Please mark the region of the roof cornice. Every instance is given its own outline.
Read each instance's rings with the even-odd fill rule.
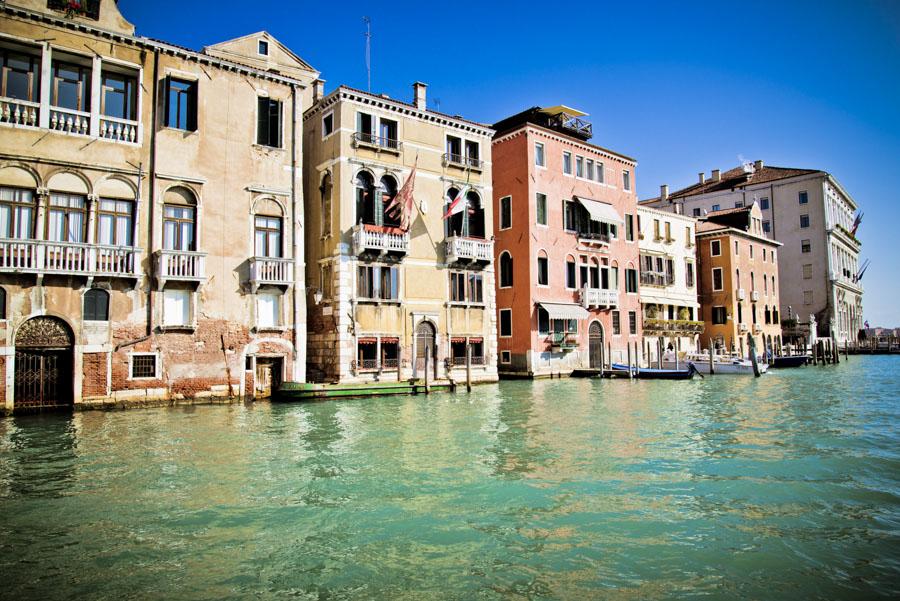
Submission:
[[[555,131],[533,123],[526,122],[513,129],[508,131],[494,139],[495,143],[502,142],[520,135],[530,128],[535,133],[558,142],[569,144],[581,148],[586,152],[592,152],[600,154],[610,159],[615,160],[623,161],[634,167],[637,167],[637,160],[620,153],[561,134]]]

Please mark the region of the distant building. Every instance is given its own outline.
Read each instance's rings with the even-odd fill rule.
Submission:
[[[471,353],[473,381],[497,380],[493,231],[491,196],[491,128],[427,108],[425,84],[415,83],[411,103],[342,86],[325,96],[320,81],[315,102],[303,117],[305,176],[307,276],[309,319],[308,373],[310,381],[363,382],[398,378],[424,378],[427,354],[430,378],[465,380],[467,353]],[[391,205],[409,179],[414,188],[407,227]],[[450,201],[461,195],[458,212],[444,220]]]
[[[765,348],[778,348],[781,343],[781,330],[779,308],[778,264],[782,261],[779,251],[781,244],[765,237],[762,228],[762,216],[758,204],[747,207],[710,212],[698,222],[696,238],[701,314],[706,325],[701,346],[708,349],[711,340],[714,347],[735,350],[740,349],[748,334],[753,335],[759,353]]]
[[[497,305],[500,374],[530,377],[569,372],[580,367],[600,367],[601,358],[622,361],[627,358],[627,345],[641,340],[642,324],[639,294],[639,254],[636,222],[635,159],[590,143],[592,129],[582,112],[563,106],[529,109],[496,123],[493,146],[494,172],[495,249],[498,270]]]
[[[765,166],[761,160],[723,172],[714,169],[709,179],[701,172],[698,183],[668,195],[665,185],[659,198],[642,201],[643,205],[700,217],[709,212],[749,206],[756,202],[761,211],[763,231],[767,237],[781,242],[779,273],[784,286],[779,293],[782,318],[798,317],[805,322],[811,314],[815,317],[819,336],[834,335],[838,342],[854,341],[863,321],[863,287],[858,279],[860,243],[852,232],[857,204],[831,174],[820,170]]]
[[[695,249],[696,219],[647,207],[637,206],[639,229],[640,269],[640,296],[643,312],[643,334],[646,339],[662,339],[664,350],[671,344],[675,349],[696,350],[699,336],[703,331],[697,296],[697,267]],[[657,346],[651,345],[650,357],[657,357]]]

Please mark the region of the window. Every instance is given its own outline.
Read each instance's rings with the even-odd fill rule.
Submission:
[[[333,187],[331,174],[326,172],[322,179],[322,182],[319,189],[320,195],[320,231],[323,238],[331,236],[332,232],[332,197]]]
[[[584,177],[584,158],[580,156],[576,156],[576,177]]]
[[[711,320],[714,325],[722,325],[726,323],[727,317],[726,310],[724,306],[713,306],[712,311]]]
[[[690,226],[685,226],[685,243],[687,247],[693,246],[693,238],[692,231]]]
[[[358,268],[357,292],[358,297],[367,300],[399,300],[399,276],[398,267],[361,265]]]
[[[617,266],[613,266],[608,270],[609,276],[608,275],[609,281],[607,282],[608,286],[603,289],[619,290],[619,270]],[[604,269],[604,274],[606,271]]]
[[[462,163],[462,139],[455,136],[446,136],[446,151],[450,162]]]
[[[513,287],[513,260],[509,252],[504,251],[500,254],[499,263],[499,271],[500,287],[504,288]]]
[[[262,40],[258,40],[258,54],[264,56],[268,56],[269,52],[269,46],[268,41]]]
[[[593,180],[594,178],[594,164],[593,160],[588,159],[586,162],[586,173],[585,175],[586,179]]]
[[[712,268],[712,277],[713,291],[723,291],[723,272],[722,268]]]
[[[692,212],[693,217],[700,217],[702,213],[701,212],[701,208],[697,207],[699,208],[694,208]]]
[[[0,237],[16,239],[31,239],[34,234],[34,225],[36,210],[33,191],[15,188],[1,187],[0,192]]]
[[[711,256],[721,256],[721,244],[720,240],[712,240],[710,243],[710,252]]]
[[[179,289],[165,289],[163,292],[163,325],[171,327],[186,326],[190,325],[192,321],[191,316],[191,291]]]
[[[631,183],[630,172],[627,170],[623,170],[622,174],[623,176],[623,189],[627,191],[631,191]]]
[[[739,241],[735,240],[734,243],[734,255],[737,256],[739,255]]]
[[[626,286],[626,293],[638,293],[638,273],[636,269],[626,268],[625,272],[626,278],[625,282]]]
[[[51,104],[57,107],[85,112],[90,112],[90,96],[91,68],[56,60],[53,60],[52,68]],[[88,133],[84,131],[79,133]]]
[[[157,354],[134,354],[130,356],[130,379],[155,379],[157,376]]]
[[[600,288],[600,275],[601,271],[599,265],[595,263],[592,263],[589,269],[589,287],[595,289]],[[609,287],[609,275],[608,277],[609,270],[605,269],[604,268],[603,273],[605,275],[607,290]]]
[[[572,156],[570,152],[563,152],[563,173],[568,175],[572,175]]]
[[[126,200],[100,199],[98,215],[97,243],[102,245],[119,246],[125,246],[129,247],[133,245],[133,211],[134,203]]]
[[[194,234],[195,220],[195,209],[192,207],[176,205],[164,205],[163,229],[164,237],[164,249],[169,250],[191,251],[195,250],[195,238]]]
[[[660,219],[653,219],[654,240],[658,241],[662,239],[660,228]]]
[[[744,201],[736,201],[735,204],[735,208],[743,208],[744,206]]]
[[[483,303],[483,275],[480,273],[468,273],[468,298],[470,303]]]
[[[713,204],[711,208],[711,211],[715,212],[720,210],[720,205],[718,204]]]
[[[264,97],[258,97],[258,115],[257,144],[275,148],[280,148],[282,143],[281,136],[281,102],[277,100]]]
[[[374,142],[374,120],[372,115],[358,111],[357,116],[357,139],[362,142],[368,143],[370,144]]]
[[[753,259],[754,255],[753,245],[751,243],[749,246],[749,258],[752,259]]]
[[[804,253],[810,253],[811,251],[811,245],[810,240],[806,239],[808,240],[801,240],[801,252]],[[773,255],[773,263],[774,261],[774,253]]]
[[[507,196],[500,199],[500,229],[502,230],[511,228],[512,224],[511,196]]]
[[[512,337],[512,313],[511,309],[502,309],[499,311],[500,331],[500,337]]]
[[[761,198],[759,202],[759,206],[761,210],[768,210],[769,208],[769,198],[767,197],[763,197],[765,198]]]
[[[540,193],[536,193],[536,202],[537,224],[542,225],[547,225],[547,195]]]
[[[627,241],[634,241],[634,232],[633,215],[629,214],[625,214],[625,236]]]
[[[799,204],[803,205],[808,203],[808,194],[806,191],[802,191],[800,192],[799,193]]]
[[[545,167],[545,162],[544,145],[541,143],[535,143],[535,166]]]
[[[395,210],[391,208],[391,204],[398,192],[398,185],[396,180],[390,175],[384,175],[380,180],[381,203],[375,202],[373,209],[375,216],[376,224],[392,227],[399,227],[401,224],[401,214],[399,210]]]
[[[575,260],[572,258],[568,258],[566,262],[566,288],[571,289],[576,289],[576,281],[577,273]]]
[[[766,220],[765,219],[762,223],[762,228],[763,232],[768,233],[771,231],[771,226],[770,221]]]
[[[383,118],[379,120],[379,135],[381,139],[379,141],[380,145],[390,148],[398,148],[397,142],[399,138],[398,129],[398,122]],[[477,148],[476,150],[476,160],[477,158]],[[468,142],[467,144],[467,152],[468,150]]]
[[[500,362],[504,364],[507,364],[511,363],[511,352],[507,350],[505,350],[500,352]]]
[[[767,258],[767,249],[763,248],[762,251],[762,258],[763,262],[766,262]]]
[[[811,264],[804,264],[802,267],[803,279],[812,279],[813,265]]]
[[[805,305],[812,305],[813,303],[813,292],[808,290],[803,292],[804,304]]]
[[[800,216],[800,227],[803,228],[808,228],[810,224],[809,214],[803,214],[801,215]]]
[[[273,328],[280,325],[280,304],[281,294],[274,292],[258,292],[256,296],[257,313],[256,318],[256,325],[258,329],[269,328]]]
[[[537,261],[537,282],[539,286],[545,286],[549,285],[549,262],[547,256],[538,256]]]
[[[101,289],[93,288],[86,291],[83,297],[83,321],[109,321],[109,293]]]
[[[322,122],[322,138],[326,137],[332,134],[334,130],[334,117],[333,113],[329,113],[323,117]]]
[[[282,221],[280,217],[274,217],[258,215],[255,218],[255,255],[258,257],[270,257],[277,258],[282,256]]]
[[[464,303],[467,299],[466,291],[467,289],[467,275],[463,272],[450,272],[450,294],[451,302]]]
[[[635,311],[629,311],[629,331],[631,335],[636,335],[637,331],[637,320]]]
[[[604,163],[598,162],[596,166],[596,181],[603,184],[605,175],[604,174]]]
[[[106,116],[133,121],[137,119],[137,77],[103,70],[101,74],[101,102],[100,113]]]
[[[543,335],[549,334],[550,330],[550,322],[549,313],[542,306],[538,305],[537,309],[538,327],[538,334]]]
[[[365,171],[360,171],[357,175],[355,180],[356,198],[356,214],[355,223],[376,224],[376,213],[379,217],[383,214],[380,211],[376,212],[374,208],[375,187],[373,175]]]
[[[52,241],[69,242],[84,242],[86,234],[86,219],[85,198],[79,195],[60,193],[52,193],[50,197],[50,204],[47,222],[47,239]]]
[[[6,320],[6,291],[4,288],[0,288],[0,320]]]
[[[618,310],[614,310],[610,313],[612,313],[612,325],[613,335],[621,335],[620,313]]]
[[[664,225],[665,233],[665,238],[666,242],[670,242],[674,240],[672,237],[671,232],[671,223],[667,221]]]
[[[7,49],[0,49],[0,73],[2,73],[2,80],[0,80],[0,96],[15,99],[34,102],[38,102],[40,86],[40,57],[33,56]]]
[[[197,83],[192,81],[186,81],[169,77],[166,81],[166,92],[165,123],[167,127],[190,131],[197,131]]]
[[[573,201],[564,201],[564,230],[571,232],[577,231],[578,227],[578,207]]]
[[[690,288],[694,287],[694,266],[693,262],[687,261],[686,264],[686,286]]]
[[[465,143],[465,157],[467,165],[478,167],[480,162],[479,158],[480,156],[480,146],[478,142],[474,141],[467,141]]]

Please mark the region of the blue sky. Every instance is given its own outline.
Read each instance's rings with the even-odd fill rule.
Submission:
[[[341,83],[366,88],[363,15],[372,18],[373,91],[409,100],[413,80],[426,81],[431,107],[487,123],[534,105],[568,104],[590,113],[596,142],[638,159],[636,182],[640,199],[656,195],[662,182],[674,190],[694,182],[699,171],[737,166],[739,156],[773,165],[824,169],[835,176],[866,213],[860,231],[862,255],[873,263],[863,279],[865,316],[872,324],[900,326],[900,278],[894,276],[900,253],[895,246],[899,216],[897,176],[900,148],[900,1],[860,2],[602,2],[566,4],[515,2],[319,2],[120,0],[120,9],[137,27],[137,33],[195,48],[266,29],[320,71],[329,91]]]

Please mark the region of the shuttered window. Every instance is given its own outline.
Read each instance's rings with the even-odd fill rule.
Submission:
[[[108,321],[109,315],[109,293],[100,289],[90,289],[84,294],[83,303],[83,319],[86,321]]]
[[[258,100],[258,119],[257,144],[277,148],[281,148],[281,102],[270,98],[260,97]]]

